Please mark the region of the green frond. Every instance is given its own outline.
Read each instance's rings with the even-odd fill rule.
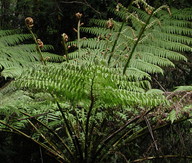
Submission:
[[[19,52],[35,52],[36,51],[36,47],[35,44],[22,44],[24,45],[20,44],[16,46],[10,46],[12,47],[8,46],[6,46],[2,49],[5,51],[9,51],[8,50],[16,52],[16,51]],[[43,49],[41,50],[43,51],[54,50],[53,46],[51,45],[44,45]]]
[[[132,59],[130,63],[130,67],[133,67],[145,72],[150,73],[159,73],[163,74],[163,71],[160,67],[153,64],[148,63],[143,61],[144,60],[138,59]]]
[[[11,49],[11,51],[15,51],[14,52],[16,51],[21,52],[27,51],[25,52],[32,52],[36,51],[35,45],[33,44],[26,44],[22,45],[13,46],[9,47],[11,46],[4,47],[5,51]]]
[[[91,19],[89,22],[92,26],[93,24],[98,26],[106,28],[107,20],[97,19]]]
[[[76,51],[69,53],[68,56],[71,61],[75,61],[79,63],[80,65],[82,61],[84,63],[88,61],[93,61],[97,55],[98,57],[100,56],[102,51],[99,49],[92,49],[88,48],[84,49],[82,47],[80,54],[80,55],[79,57],[79,53]]]
[[[14,65],[10,66],[9,64],[8,68],[4,69],[1,73],[1,77],[2,76],[6,78],[8,78],[9,77],[14,78],[21,75],[23,71],[23,68],[22,67],[18,65],[17,67]]]
[[[183,55],[177,52],[172,51],[162,48],[156,46],[146,45],[140,45],[138,46],[136,51],[148,52],[154,54],[156,56],[157,56],[173,60],[183,60],[187,61],[187,58]]]
[[[154,95],[158,94],[162,94],[165,93],[161,90],[157,89],[151,89],[146,92],[146,93],[150,94],[154,94]]]
[[[5,36],[0,38],[0,46],[4,45],[7,46],[14,45],[22,42],[27,39],[32,39],[32,36],[29,34],[14,34],[12,35],[7,35]]]
[[[191,9],[192,8],[188,8],[180,10],[179,10],[172,8],[171,9],[172,13],[172,17],[176,19],[183,20],[192,20]]]
[[[67,61],[65,60],[67,59],[62,56],[55,54],[47,52],[43,52],[42,55],[43,53],[44,58],[47,58],[47,61],[50,62],[60,62]]]
[[[157,31],[153,33],[153,36],[158,38],[162,40],[169,41],[173,42],[186,44],[189,45],[192,43],[192,38],[186,36],[174,34],[166,33],[158,31]]]
[[[22,32],[19,30],[0,30],[0,37],[4,36],[11,35]]]
[[[145,89],[150,89],[151,87],[150,82],[146,80],[134,82],[126,81],[125,80],[121,81],[117,80],[117,81],[116,85],[117,84],[119,89],[124,89],[136,92],[145,92]]]
[[[81,27],[81,31],[84,32],[96,35],[100,36],[104,36],[108,34],[110,31],[110,30],[106,28],[94,27]]]
[[[144,33],[139,41],[137,46],[133,55],[135,59],[131,64],[131,68],[135,68],[141,71],[149,73],[163,73],[161,66],[174,66],[172,61],[177,60],[183,60],[187,61],[187,58],[179,52],[191,52],[192,48],[190,47],[191,41],[191,30],[189,27],[190,23],[187,18],[182,20],[172,16],[180,12],[175,9],[170,17],[168,7],[165,5],[157,9],[151,19],[147,25]],[[123,23],[112,20],[115,26],[111,29],[106,29],[106,24],[107,20],[91,19],[90,23],[95,25],[98,27],[82,27],[81,31],[95,35],[98,38],[81,39],[81,56],[83,56],[80,61],[84,63],[83,58],[88,58],[92,60],[96,59],[100,62],[106,63],[106,62],[111,54],[113,56],[111,60],[111,65],[115,67],[122,68],[125,64],[125,60],[129,55],[133,47],[137,41],[139,35],[141,30],[145,24],[144,22],[149,18],[149,14],[145,11],[132,6],[128,12],[125,7],[121,6],[118,11],[114,9],[109,9],[109,11],[113,13],[118,17],[125,21],[125,20],[129,20]],[[73,59],[78,58],[78,53],[72,52],[69,56]],[[77,41],[73,41],[68,45],[77,45]],[[118,33],[120,26],[123,25],[120,33]],[[116,45],[112,53],[111,52],[116,41]],[[144,5],[144,8],[149,9],[149,8]],[[163,10],[165,7],[168,11]],[[93,51],[97,49],[97,53]],[[116,39],[119,34],[118,40]],[[187,11],[186,14],[190,14]]]
[[[187,35],[191,36],[192,34],[192,29],[191,28],[181,27],[174,26],[174,29],[173,26],[166,25],[162,27],[164,28],[160,29],[164,32],[166,32],[172,34]]]
[[[28,67],[32,67],[40,63],[39,55],[36,51],[36,45],[34,44],[24,44],[25,41],[32,38],[32,36],[28,34],[21,34],[19,30],[0,30],[0,64],[1,76],[14,78],[20,75],[24,69]],[[53,50],[53,46],[49,45],[45,45],[43,49],[42,50],[43,57],[45,58],[49,61],[57,62],[61,62],[65,60],[65,59],[61,56],[46,52],[46,51]]]
[[[166,19],[162,21],[164,22],[161,24],[165,25],[164,24],[168,26],[168,27],[172,26],[181,27],[186,27],[184,28],[189,27],[189,28],[192,27],[192,22],[185,20],[170,19]]]
[[[146,62],[157,65],[162,66],[173,66],[174,68],[174,65],[169,59],[160,57],[158,56],[156,56],[152,53],[145,52],[139,51],[137,51],[135,55],[137,59],[138,58],[139,58]]]
[[[182,52],[186,51],[187,52],[191,52],[192,50],[192,48],[184,44],[183,44],[176,42],[166,41],[158,39],[159,40],[155,39],[154,39],[152,43],[152,45],[162,48],[167,49],[173,51],[178,51]]]
[[[55,67],[55,66],[40,67],[28,71],[19,78],[15,83],[18,87],[41,91],[50,93],[51,94],[59,99],[64,99],[70,102],[74,101],[77,103],[81,101],[88,101],[91,87],[93,88],[94,94],[98,102],[103,104],[106,106],[112,106],[121,105],[125,106],[138,105],[145,105],[152,104],[153,106],[158,105],[165,100],[162,96],[151,99],[150,95],[145,93],[145,89],[151,88],[148,81],[141,81],[129,82],[124,79],[132,77],[128,68],[128,76],[123,76],[116,73],[118,69],[113,72],[109,70],[102,66],[91,65],[89,66],[81,65],[83,66],[67,63],[63,63],[62,66]]]
[[[82,81],[83,75],[82,71],[77,74],[75,73],[76,71],[71,69],[75,69],[79,67],[74,66],[72,68],[68,67],[64,67],[61,69],[57,68],[53,66],[51,68],[49,65],[49,69],[45,67],[44,66],[40,72],[40,69],[34,73],[34,69],[32,72],[27,72],[26,76],[31,76],[30,78],[30,82],[27,82],[27,78],[26,81],[24,78],[19,80],[18,80],[21,86],[26,87],[33,87],[37,89],[46,91],[51,93],[53,91],[56,95],[61,97],[64,96],[68,99],[70,99],[72,95],[72,93],[79,95],[79,99],[83,96],[84,92],[82,91],[84,83],[83,79]],[[68,81],[70,80],[67,78],[72,78],[72,81]],[[52,72],[54,68],[54,73],[52,73]],[[69,69],[69,71],[66,70]],[[79,85],[79,89],[78,87]]]
[[[87,47],[93,49],[103,49],[107,48],[106,41],[105,40],[101,40],[98,38],[89,38],[91,39],[86,39],[81,41],[82,45],[81,43],[82,47]]]
[[[150,80],[151,79],[150,75],[138,69],[134,68],[128,68],[128,70],[125,76],[120,75],[122,74],[122,69],[120,68],[110,68],[102,66],[102,71],[108,74],[109,73],[111,74],[112,78],[112,79],[116,80],[135,81],[139,82],[138,81],[146,79]]]
[[[175,91],[192,91],[192,86],[178,86]]]

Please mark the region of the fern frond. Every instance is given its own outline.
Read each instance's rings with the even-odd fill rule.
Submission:
[[[82,47],[87,47],[93,49],[103,49],[107,48],[106,43],[106,41],[102,40],[101,40],[98,38],[92,38],[88,39],[82,40]]]
[[[137,60],[133,59],[132,59],[130,63],[130,67],[132,67],[136,68],[145,72],[152,73],[159,73],[163,74],[163,70],[158,66],[145,62],[144,61],[140,59],[135,59]]]
[[[138,51],[147,52],[154,54],[156,56],[157,56],[173,60],[183,60],[187,61],[187,58],[183,55],[177,52],[172,51],[162,48],[156,46],[146,45],[139,45],[137,48]]]
[[[21,31],[21,30],[16,29],[18,30],[0,30],[0,37],[4,36],[11,35],[18,33],[22,32]]]
[[[149,89],[150,85],[148,81],[133,82],[129,82],[125,80],[131,77],[131,73],[128,71],[128,76],[123,76],[115,73],[118,69],[112,72],[102,66],[91,65],[89,66],[81,65],[76,65],[72,63],[63,63],[63,65],[57,67],[53,66],[41,67],[26,72],[23,76],[16,81],[17,86],[33,90],[47,92],[55,96],[59,99],[64,99],[68,101],[76,101],[76,103],[83,101],[87,101],[89,98],[91,83],[94,82],[93,89],[94,95],[100,104],[101,103],[107,106],[126,105],[124,106],[137,105],[149,105],[147,104],[159,105],[164,99],[163,97],[159,97],[152,99],[150,95],[146,94],[144,89]],[[143,99],[139,102],[138,99]]]
[[[91,19],[89,22],[92,26],[93,24],[101,27],[105,28],[106,26],[107,21],[106,20],[98,19]]]
[[[175,92],[178,91],[192,91],[192,86],[178,86],[175,91]]]
[[[173,51],[178,51],[182,52],[186,51],[187,52],[191,52],[192,50],[192,48],[188,46],[177,42],[173,42],[161,40],[160,39],[158,40],[153,40],[152,45],[157,46],[161,48],[167,49]]]
[[[191,41],[191,30],[189,27],[190,23],[187,18],[182,20],[177,18],[172,15],[176,15],[180,12],[174,10],[171,17],[168,13],[162,9],[168,6],[162,6],[156,10],[149,23],[146,27],[145,31],[138,43],[134,55],[137,60],[134,59],[134,62],[132,62],[131,68],[136,68],[145,72],[150,73],[163,73],[161,66],[174,66],[172,61],[177,60],[186,60],[188,59],[179,52],[191,52],[192,48],[190,47]],[[113,20],[114,25],[114,29],[106,29],[106,20],[94,19],[90,20],[91,24],[94,24],[100,27],[82,27],[82,31],[92,34],[97,36],[97,38],[85,39],[81,39],[82,48],[85,48],[86,54],[93,55],[92,60],[96,56],[96,58],[104,63],[103,60],[107,60],[109,56],[115,41],[116,41],[116,45],[113,55],[112,61],[111,65],[121,68],[124,66],[124,61],[131,51],[132,48],[137,41],[140,30],[145,23],[149,16],[148,12],[137,8],[132,6],[129,11],[121,5],[119,12],[114,9],[109,9],[109,11],[113,13],[119,17],[123,20],[128,20],[128,22],[124,22],[122,29],[119,34],[119,37],[117,41],[115,40],[117,39],[118,31],[121,26],[122,22],[118,22]],[[92,52],[88,53],[92,50],[100,49],[101,54]],[[71,58],[78,58],[77,54],[74,52],[70,55],[74,57]],[[74,42],[68,44],[77,44],[75,40]],[[150,8],[144,5],[146,10]],[[190,14],[187,11],[186,14]],[[104,55],[102,58],[102,53]],[[87,55],[82,55],[87,57]]]
[[[15,78],[16,76],[20,76],[22,74],[23,70],[23,68],[22,67],[18,65],[17,67],[14,65],[11,66],[9,65],[10,66],[1,72],[1,76],[5,77],[6,78],[10,77],[11,78]]]
[[[166,25],[168,26],[163,26],[163,28],[161,29],[164,33],[165,32],[172,34],[188,35],[192,35],[192,29],[191,28],[181,27],[174,26],[174,29],[173,26],[170,26]]]
[[[32,52],[36,51],[36,49],[35,44],[23,44],[25,45],[20,44],[16,46],[13,46],[9,47],[11,46],[4,47],[5,51],[11,49],[13,51],[22,52],[26,51],[27,52]],[[51,45],[45,45],[42,50],[43,51],[54,50],[53,46]]]
[[[192,23],[190,21],[184,20],[171,19],[171,22],[169,19],[165,19],[164,21],[163,19],[163,24],[167,25],[168,27],[172,26],[181,27],[186,27],[184,28],[188,27],[190,27],[188,28],[192,27]]]
[[[32,39],[32,36],[29,34],[16,34],[12,35],[8,35],[7,37],[7,35],[3,37],[0,38],[0,47],[2,44],[8,46],[17,44],[22,42],[27,39]]]
[[[157,37],[162,40],[174,42],[179,43],[190,45],[192,42],[192,38],[186,36],[174,34],[175,35],[168,33],[164,33],[159,31],[155,31],[157,32],[154,32],[153,36]]]
[[[174,68],[174,65],[169,59],[160,57],[159,56],[155,56],[153,53],[149,53],[140,51],[141,52],[137,51],[139,52],[136,52],[136,58],[139,58],[146,62],[157,65],[162,66],[173,66]]]
[[[0,30],[0,62],[1,76],[14,78],[21,74],[23,69],[27,68],[28,67],[32,67],[37,64],[39,64],[40,60],[36,51],[36,46],[33,44],[23,44],[24,41],[32,38],[32,36],[28,34],[21,34],[19,30]],[[45,45],[43,49],[42,50],[43,57],[49,57],[49,61],[57,62],[61,62],[65,60],[63,57],[50,53],[44,52],[49,50],[53,50],[53,47],[50,45]]]
[[[48,52],[42,52],[42,53],[44,57],[44,58],[48,58],[47,61],[50,62],[60,62],[67,61],[65,60],[67,59],[62,56]]]
[[[173,18],[181,20],[191,20],[192,18],[191,12],[191,8],[187,8],[180,10],[174,9],[176,8],[171,8],[171,10],[173,14],[172,13]]]
[[[102,36],[102,37],[106,35],[110,32],[110,30],[106,28],[92,27],[83,27],[82,26],[81,31],[84,32],[96,35]]]

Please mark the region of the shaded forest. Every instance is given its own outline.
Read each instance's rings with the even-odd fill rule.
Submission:
[[[0,162],[10,163],[25,162],[40,163],[65,162],[72,163],[123,162],[127,163],[142,162],[151,163],[170,162],[190,163],[192,159],[192,70],[192,2],[188,0],[175,1],[169,0],[90,0],[0,0]]]

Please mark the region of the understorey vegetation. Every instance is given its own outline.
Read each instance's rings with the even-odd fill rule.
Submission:
[[[108,15],[86,19],[86,13],[76,12],[73,17],[74,21],[74,39],[71,39],[67,32],[59,34],[58,42],[50,46],[51,41],[46,44],[40,39],[41,33],[36,32],[36,27],[40,28],[42,22],[36,23],[32,16],[24,18],[25,26],[18,29],[0,29],[0,142],[0,161],[5,162],[49,162],[87,163],[110,162],[191,162],[192,158],[191,140],[192,132],[192,83],[190,77],[186,78],[182,75],[190,76],[192,69],[191,65],[192,41],[192,9],[187,7],[180,9],[165,5],[160,5],[156,2],[150,3],[144,0],[132,0],[127,3],[105,2]],[[66,3],[78,3],[82,4],[95,12],[100,12],[86,1],[58,2],[57,6]],[[47,39],[52,37],[50,33],[56,35],[52,28],[47,35]],[[38,1],[33,6],[39,8]],[[172,77],[178,70],[180,73]],[[175,85],[171,84],[175,78]],[[56,15],[62,17],[62,13]],[[17,5],[22,5],[21,1]],[[55,2],[47,1],[53,4]]]

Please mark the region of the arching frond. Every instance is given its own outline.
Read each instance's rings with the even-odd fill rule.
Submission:
[[[162,68],[159,67],[168,66],[174,66],[173,61],[176,60],[187,60],[186,57],[181,54],[183,52],[191,52],[192,50],[190,46],[192,41],[191,37],[191,30],[190,28],[192,22],[188,21],[191,17],[186,15],[190,14],[189,10],[186,10],[186,14],[184,14],[183,18],[178,16],[179,11],[175,9],[171,9],[172,15],[171,15],[166,11],[162,9],[166,8],[169,12],[168,6],[162,6],[156,10],[139,41],[138,45],[135,49],[134,58],[138,58],[133,60],[129,67],[138,69],[148,73],[162,73]],[[108,60],[109,55],[113,55],[112,61],[111,65],[121,68],[125,66],[125,60],[130,54],[133,47],[137,41],[141,29],[145,25],[145,21],[149,18],[149,11],[150,7],[144,7],[146,11],[140,9],[132,6],[128,12],[122,5],[118,11],[114,9],[109,9],[109,11],[113,13],[124,21],[126,20],[126,22],[122,22],[118,22],[113,19],[109,20],[115,25],[112,29],[107,29],[106,24],[108,20],[91,19],[90,23],[96,25],[96,27],[82,27],[80,31],[92,34],[96,36],[95,38],[87,39],[81,39],[81,46],[85,51],[87,50],[86,54],[89,54],[90,49],[93,49],[92,56],[98,55],[97,59]],[[68,55],[74,56],[72,58],[78,57],[78,54],[74,52]],[[71,45],[77,45],[76,40],[68,44]],[[119,34],[119,28],[121,28],[122,23],[123,23],[122,29]],[[97,48],[101,52],[94,53]],[[111,52],[114,46],[115,46],[114,52]],[[117,40],[118,34],[119,36]]]
[[[23,44],[23,42],[27,40],[32,38],[32,36],[28,34],[21,34],[19,30],[0,30],[0,66],[1,76],[14,78],[22,73],[23,69],[28,67],[32,67],[37,64],[40,64],[39,54],[37,54],[36,46],[33,44]],[[46,51],[53,50],[53,47],[50,45],[45,45],[43,49],[42,50],[43,57],[52,62],[61,62],[65,60],[63,57],[55,54],[46,52]]]
[[[25,88],[39,91],[48,92],[59,99],[64,99],[70,102],[74,101],[77,103],[81,101],[88,101],[91,87],[93,89],[94,95],[99,103],[106,106],[112,106],[121,105],[125,106],[138,105],[151,105],[153,106],[158,105],[163,102],[166,103],[165,99],[161,96],[154,97],[151,100],[151,95],[145,93],[145,89],[150,87],[149,81],[131,82],[123,79],[130,78],[127,76],[123,76],[114,72],[118,72],[118,70],[114,69],[113,73],[109,70],[107,74],[106,68],[101,66],[91,65],[87,66],[83,65],[82,66],[66,63],[61,66],[57,67],[53,66],[41,67],[34,70],[27,71],[25,75],[24,75],[16,81],[16,85],[21,88]]]
[[[19,44],[20,43],[27,39],[32,39],[32,36],[29,34],[21,34],[23,35],[19,34],[15,34],[11,35],[4,35],[4,36],[0,38],[0,46],[5,45],[7,46]]]

